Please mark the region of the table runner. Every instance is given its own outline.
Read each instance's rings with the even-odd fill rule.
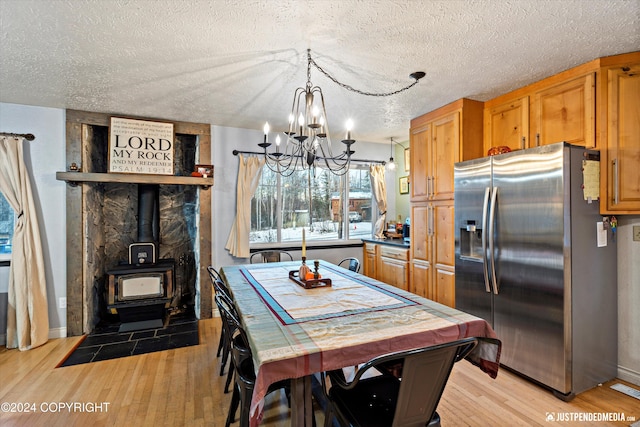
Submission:
[[[471,360],[492,377],[497,374],[500,346],[494,331],[484,320],[322,261],[320,270],[324,277],[332,279],[332,287],[304,289],[288,278],[288,272],[297,268],[300,262],[223,267],[222,272],[233,294],[251,345],[257,377],[251,407],[252,425],[259,423],[263,399],[269,384],[286,378],[298,378],[318,372],[332,370],[365,362],[378,355],[444,343],[467,337],[483,338]]]

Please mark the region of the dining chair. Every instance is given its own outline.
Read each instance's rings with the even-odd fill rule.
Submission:
[[[327,398],[327,405],[324,427],[332,426],[334,419],[340,426],[393,427],[397,426],[410,427],[426,426],[433,427],[440,427],[440,417],[436,411],[439,402],[454,364],[465,357],[474,349],[478,342],[477,338],[467,338],[456,341],[423,348],[389,354],[377,357],[364,364],[357,370],[353,379],[346,381],[341,370],[321,374],[323,390]],[[367,378],[367,372],[374,368],[378,373]],[[331,387],[327,392],[327,378],[331,382]]]
[[[234,322],[230,322],[226,312],[230,312],[237,317],[237,313],[231,299],[223,293],[216,293],[214,299],[221,317],[222,329],[221,335],[223,339],[223,343],[222,356],[220,368],[220,376],[224,375],[224,371],[228,361],[231,360],[231,352],[233,341],[237,336],[236,331],[236,327]],[[228,390],[233,374],[233,367],[230,365],[224,390],[228,394]]]
[[[342,260],[337,265],[348,269],[357,273],[359,273],[360,269],[360,262],[357,258],[351,257],[349,257]]]
[[[265,263],[274,262],[289,261],[293,261],[293,257],[290,253],[286,251],[276,250],[264,250],[251,253],[250,263]]]
[[[248,427],[250,406],[256,379],[252,356],[247,337],[233,306],[232,302],[225,298],[216,295],[216,303],[223,317],[233,331],[233,335],[231,341],[231,364],[235,372],[235,380],[234,389],[225,426],[228,427],[235,421],[235,416],[240,406],[240,427]],[[280,389],[284,389],[289,399],[290,395],[290,380],[283,380],[270,385],[267,394]]]
[[[208,266],[207,268],[214,291],[214,295],[221,292],[225,294],[230,297],[230,293],[227,287],[218,271],[212,266]],[[221,331],[220,338],[216,354],[216,357],[220,357],[225,347],[225,334],[224,327]],[[222,369],[220,375],[222,375],[226,363],[222,365]]]

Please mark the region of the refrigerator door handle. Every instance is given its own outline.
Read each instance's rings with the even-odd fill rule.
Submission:
[[[493,293],[497,295],[498,293],[498,289],[496,276],[494,244],[494,235],[495,215],[496,205],[497,199],[498,187],[493,187],[491,198],[491,203],[489,211],[489,255],[491,267],[491,281]]]
[[[490,187],[486,187],[483,202],[482,225],[483,231],[481,239],[482,244],[483,262],[484,280],[487,294],[491,292],[489,281],[488,268],[487,245],[487,235],[486,231],[488,208],[491,191]]]

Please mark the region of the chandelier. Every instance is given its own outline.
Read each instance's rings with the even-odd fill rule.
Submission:
[[[258,144],[263,150],[266,165],[273,171],[287,177],[297,170],[314,169],[319,166],[328,170],[337,175],[343,175],[348,171],[354,152],[352,146],[356,141],[352,137],[353,123],[351,119],[347,120],[345,137],[341,140],[342,144],[340,152],[335,155],[333,151],[323,92],[319,86],[314,86],[311,81],[311,65],[338,85],[350,91],[364,95],[381,97],[394,95],[410,88],[417,84],[420,79],[425,76],[425,72],[415,72],[409,75],[415,80],[409,85],[393,92],[381,93],[374,93],[362,91],[340,82],[324,70],[312,59],[310,49],[307,49],[307,79],[306,86],[297,88],[294,95],[289,121],[288,131],[282,132],[283,137],[277,132],[275,139],[275,150],[268,152],[269,148],[273,145],[269,140],[270,126],[266,122],[264,126],[264,137],[263,142]]]

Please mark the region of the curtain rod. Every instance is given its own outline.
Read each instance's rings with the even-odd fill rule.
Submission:
[[[355,159],[354,159],[351,159],[352,162],[371,163],[378,163],[384,165],[386,164],[386,161],[380,160]],[[243,154],[264,155],[264,152],[247,151],[233,150],[233,155]],[[325,159],[322,157],[316,157],[319,159]]]
[[[14,133],[0,132],[0,135],[5,136],[17,137],[21,137],[29,141],[33,141],[35,138],[35,136],[33,134],[29,133],[24,134],[18,133]]]

